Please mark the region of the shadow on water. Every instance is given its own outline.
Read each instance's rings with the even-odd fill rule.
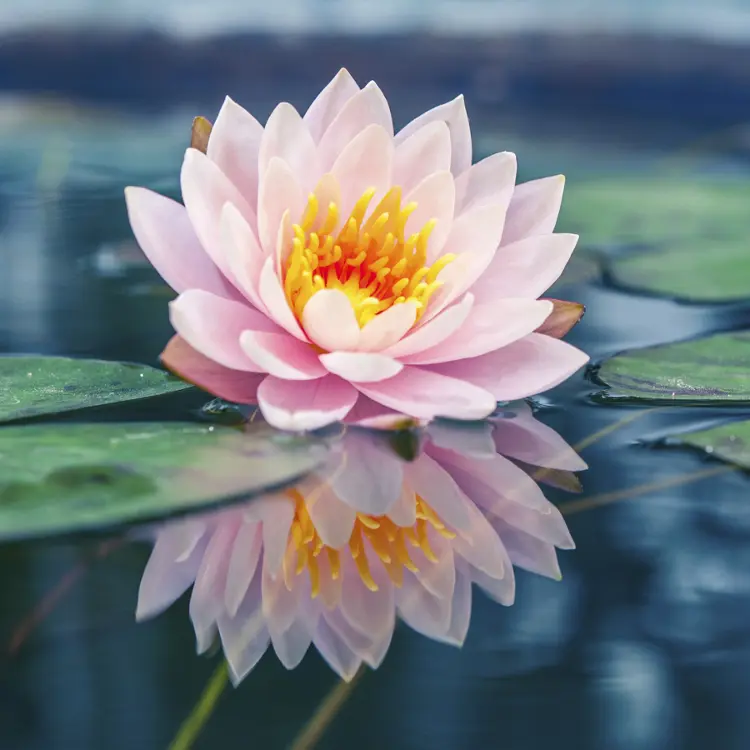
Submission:
[[[318,746],[326,748],[561,748],[622,750],[744,748],[750,744],[749,612],[747,481],[741,472],[705,473],[719,464],[686,451],[651,449],[647,444],[672,431],[694,429],[720,417],[706,410],[604,407],[588,401],[593,386],[581,377],[539,399],[537,416],[580,450],[591,469],[581,476],[585,491],[579,498],[551,489],[546,493],[565,513],[578,550],[559,554],[564,578],[560,583],[519,571],[516,604],[507,609],[476,594],[468,639],[461,650],[433,642],[400,625],[382,667],[365,675]],[[0,546],[3,604],[0,614],[0,746],[5,750],[80,750],[166,748],[215,668],[216,659],[197,657],[185,597],[158,619],[137,626],[133,613],[149,546],[83,537]],[[159,117],[140,130],[129,119],[74,118],[56,167],[58,125],[29,113],[13,159],[3,160],[0,194],[4,270],[0,282],[0,346],[5,352],[40,351],[154,363],[170,333],[166,305],[169,295],[130,242],[121,189],[131,181],[173,190],[190,114]],[[227,691],[196,747],[286,748],[337,679],[312,649],[297,670],[289,673],[269,654],[236,691]],[[597,359],[621,350],[747,326],[750,311],[741,305],[717,309],[630,294],[595,282],[566,289],[565,297],[586,302],[589,312],[570,339]],[[585,152],[586,142],[533,141],[518,128],[496,133],[494,114],[473,121],[481,144],[504,138],[508,148],[532,152],[530,173],[565,171],[575,179],[569,154]],[[601,147],[579,174],[631,160],[650,162],[662,149],[643,144],[624,154]],[[131,418],[168,419],[200,406],[178,398],[168,403],[119,408]]]

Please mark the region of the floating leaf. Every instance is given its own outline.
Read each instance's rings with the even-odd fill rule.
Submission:
[[[312,437],[288,435],[261,424],[240,430],[235,428],[170,422],[164,423],[123,423],[64,424],[12,426],[0,430],[0,540],[112,526],[116,524],[138,522],[209,506],[224,500],[244,498],[294,481],[313,469],[326,457],[325,442]]]
[[[616,356],[604,362],[596,374],[597,379],[610,389],[596,395],[603,400],[646,401],[652,403],[676,402],[703,403],[713,405],[750,403],[750,332],[717,334],[706,338],[631,351]]]
[[[0,356],[0,422],[4,422],[153,397],[183,390],[191,386],[173,375],[145,365],[106,361],[37,356]]]
[[[750,421],[736,421],[716,427],[684,434],[678,435],[670,439],[670,443],[691,446],[706,452],[712,456],[750,470]]]
[[[572,184],[566,194],[560,226],[578,232],[586,246],[633,246],[633,251],[622,254],[606,263],[606,270],[611,281],[629,288],[696,302],[727,301],[750,297],[750,212],[748,208],[749,182],[739,180],[721,180],[700,176],[676,179],[652,176]]]

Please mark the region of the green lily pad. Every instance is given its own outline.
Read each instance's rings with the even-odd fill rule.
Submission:
[[[144,365],[119,362],[40,356],[0,356],[0,423],[158,396],[193,387],[167,372]]]
[[[280,433],[261,423],[241,429],[192,423],[147,423],[39,424],[8,427],[0,430],[0,540],[102,528],[125,523],[141,522],[211,506],[222,501],[245,498],[296,481],[320,464],[326,454],[326,444],[318,438]]]
[[[707,429],[679,435],[670,439],[670,443],[690,446],[701,450],[717,458],[736,465],[746,469],[750,469],[750,421],[737,421]]]
[[[560,229],[578,232],[585,246],[634,246],[633,251],[624,253],[608,261],[605,269],[612,282],[633,289],[694,302],[720,302],[750,298],[750,213],[749,209],[750,182],[736,179],[730,180],[692,176],[677,178],[642,176],[570,185],[566,192],[560,224]]]
[[[653,403],[688,402],[698,404],[705,403],[713,406],[750,403],[750,332],[717,334],[706,338],[630,351],[613,357],[603,363],[596,374],[597,379],[610,389],[597,394],[597,398],[608,401],[639,401]]]

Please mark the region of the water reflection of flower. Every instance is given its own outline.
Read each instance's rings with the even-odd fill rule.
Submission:
[[[291,489],[221,511],[166,524],[159,531],[141,583],[137,613],[139,621],[160,613],[192,586],[190,611],[200,653],[210,648],[218,632],[234,680],[238,682],[248,674],[271,644],[282,663],[290,669],[298,665],[312,642],[331,667],[346,680],[351,678],[363,662],[374,668],[380,664],[390,644],[397,616],[425,636],[460,646],[467,635],[474,582],[499,603],[512,605],[515,592],[513,565],[553,578],[560,578],[555,548],[568,549],[574,545],[561,514],[544,496],[533,475],[537,466],[565,473],[587,468],[573,450],[552,430],[536,420],[526,404],[515,404],[497,418],[481,424],[434,423],[427,427],[424,448],[413,462],[402,461],[390,446],[391,432],[350,428],[325,467]]]

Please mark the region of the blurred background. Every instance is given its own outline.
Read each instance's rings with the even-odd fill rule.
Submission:
[[[340,67],[347,66],[361,85],[374,78],[389,98],[397,128],[425,109],[464,93],[472,124],[476,160],[496,150],[517,152],[520,180],[562,172],[569,178],[560,229],[581,233],[580,258],[563,296],[585,302],[590,312],[570,339],[597,359],[619,351],[749,325],[748,293],[719,308],[621,285],[612,264],[622,252],[676,236],[687,217],[697,250],[717,253],[715,239],[729,237],[743,253],[750,226],[750,0],[106,0],[0,0],[0,351],[53,353],[155,362],[170,333],[166,304],[170,295],[132,241],[121,192],[126,184],[146,185],[179,198],[178,173],[195,114],[213,119],[227,93],[264,121],[277,101],[289,100],[302,110]],[[750,591],[746,478],[735,473],[706,482],[593,505],[569,518],[579,550],[562,556],[563,583],[519,575],[519,601],[509,610],[478,598],[467,645],[461,653],[401,630],[381,671],[367,676],[320,745],[325,748],[456,748],[643,750],[750,747]],[[121,750],[165,748],[200,693],[214,665],[196,657],[185,604],[146,626],[133,623],[136,589],[148,549],[132,545],[104,557],[96,541],[53,541],[0,547],[0,634],[9,645],[0,664],[0,748],[4,750]],[[312,653],[298,672],[288,674],[270,657],[222,703],[196,748],[285,748],[335,679]],[[586,448],[585,492],[592,495],[618,492],[695,470],[702,462],[695,454],[644,450],[640,443],[697,420],[693,412],[652,413]],[[615,424],[627,411],[588,403],[591,385],[581,378],[541,400],[540,417],[573,444]],[[747,210],[734,212],[729,227],[704,181],[711,178],[747,197]],[[30,630],[27,618],[72,569],[74,581]],[[736,272],[750,280],[748,263]]]

